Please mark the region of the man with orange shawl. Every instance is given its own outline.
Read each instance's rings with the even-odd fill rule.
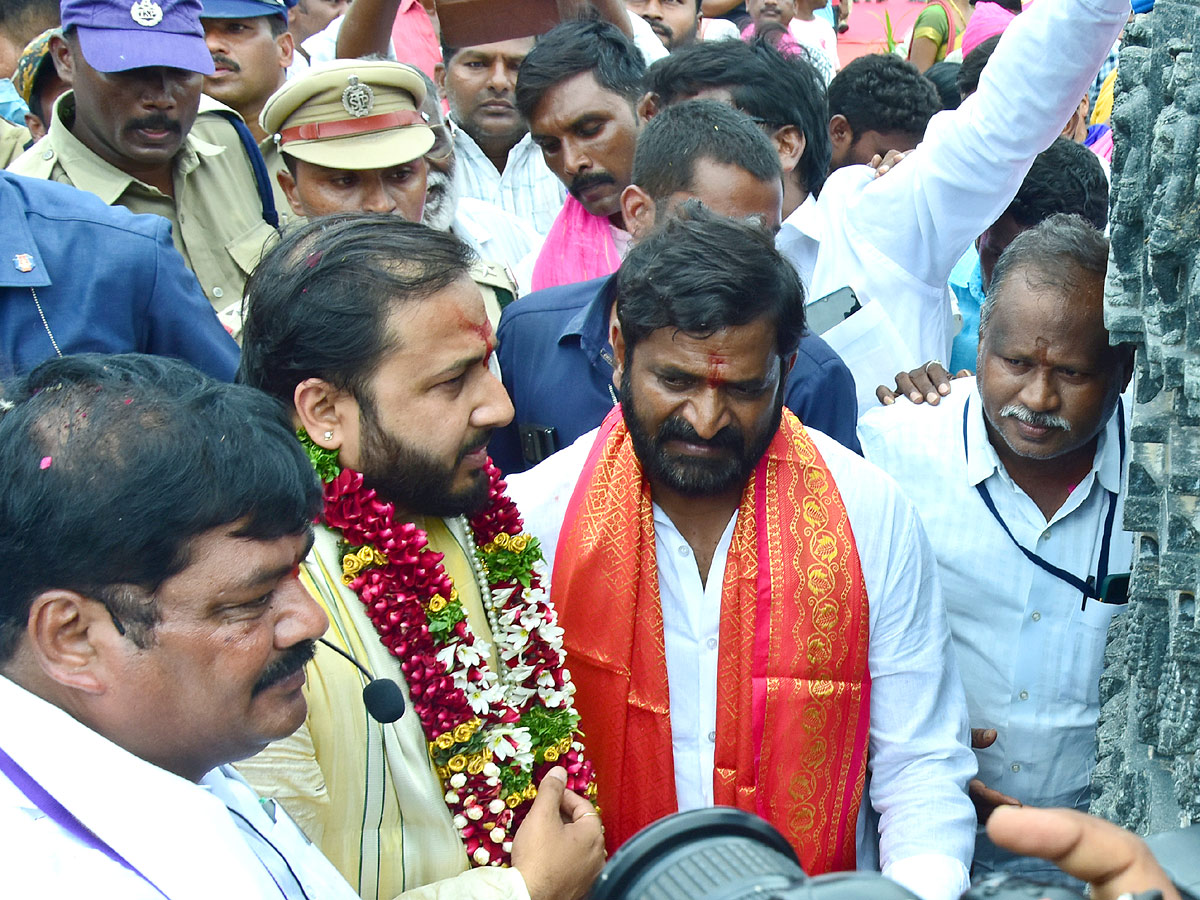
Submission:
[[[955,899],[966,886],[974,836],[974,811],[964,790],[976,767],[968,744],[965,702],[942,605],[933,554],[910,504],[887,475],[782,409],[782,386],[804,326],[803,291],[794,271],[758,226],[721,218],[691,202],[632,250],[620,269],[612,342],[621,401],[601,427],[510,483],[533,532],[554,564],[552,588],[577,689],[576,704],[593,758],[610,852],[648,823],[680,809],[719,804],[744,808],[765,817],[791,841],[808,873],[875,867],[929,900]]]

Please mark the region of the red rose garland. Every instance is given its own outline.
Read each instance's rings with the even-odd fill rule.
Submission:
[[[585,760],[570,696],[575,692],[562,653],[562,633],[542,587],[542,562],[537,540],[522,533],[522,520],[497,469],[488,462],[489,494],[485,509],[468,521],[476,544],[474,563],[483,569],[490,592],[491,621],[502,673],[493,673],[484,643],[472,633],[440,554],[429,550],[426,533],[411,523],[396,522],[394,504],[382,502],[357,473],[346,468],[325,484],[323,523],[340,532],[347,548],[343,558],[344,582],[359,596],[384,645],[398,660],[445,791],[445,798],[474,865],[508,865],[512,837],[528,810],[541,777],[555,764],[567,768],[568,788],[595,799],[591,763]]]

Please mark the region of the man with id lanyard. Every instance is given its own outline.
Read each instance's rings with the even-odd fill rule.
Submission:
[[[976,381],[962,378],[938,406],[901,402],[871,411],[859,423],[864,455],[893,476],[916,506],[934,549],[966,694],[980,775],[969,787],[981,821],[975,856],[975,875],[1002,869],[1056,881],[1064,877],[1050,865],[1008,854],[989,842],[981,824],[998,804],[1088,808],[1095,759],[1100,677],[1108,623],[1124,606],[1133,540],[1121,527],[1126,465],[1126,409],[1120,398],[1133,373],[1132,349],[1110,346],[1101,308],[1109,245],[1101,233],[1077,216],[1055,215],[1016,238],[998,261],[981,315]]]
[[[299,582],[296,568],[313,543],[311,521],[320,507],[320,488],[282,407],[252,388],[218,383],[178,360],[140,355],[79,355],[44,362],[23,381],[6,384],[0,404],[0,461],[7,479],[0,506],[0,705],[6,713],[0,735],[0,842],[5,848],[3,894],[11,898],[119,897],[123,900],[357,900],[357,894],[281,810],[259,796],[227,765],[294,731],[305,719],[305,667],[328,620]]]

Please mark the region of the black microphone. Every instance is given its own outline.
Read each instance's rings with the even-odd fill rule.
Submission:
[[[363,689],[362,696],[364,704],[369,714],[377,721],[384,724],[392,723],[401,718],[405,710],[405,702],[403,693],[395,681],[375,678],[361,663],[348,653],[325,639],[321,637],[318,641],[343,657],[357,667],[368,680],[368,684]]]

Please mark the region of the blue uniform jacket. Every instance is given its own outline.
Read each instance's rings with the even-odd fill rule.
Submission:
[[[109,207],[93,195],[66,185],[0,172],[0,378],[24,373],[56,354],[47,331],[47,324],[63,354],[136,352],[177,357],[222,380],[232,380],[238,364],[239,348],[220,322],[172,242],[169,222],[159,216],[134,214],[121,207]],[[43,325],[31,288],[35,291],[47,321]]]
[[[592,280],[533,292],[505,308],[498,329],[498,358],[504,382],[515,408],[514,422],[495,433],[488,448],[496,465],[505,473],[522,472],[531,466],[522,450],[522,428],[554,428],[552,451],[567,447],[577,438],[598,426],[615,402],[612,386],[613,365],[608,340],[609,309],[616,289],[616,274]],[[857,405],[853,376],[837,354],[818,336],[806,334],[800,341],[796,362],[786,383],[785,404],[805,424],[818,429],[858,453],[862,452],[856,435]]]

